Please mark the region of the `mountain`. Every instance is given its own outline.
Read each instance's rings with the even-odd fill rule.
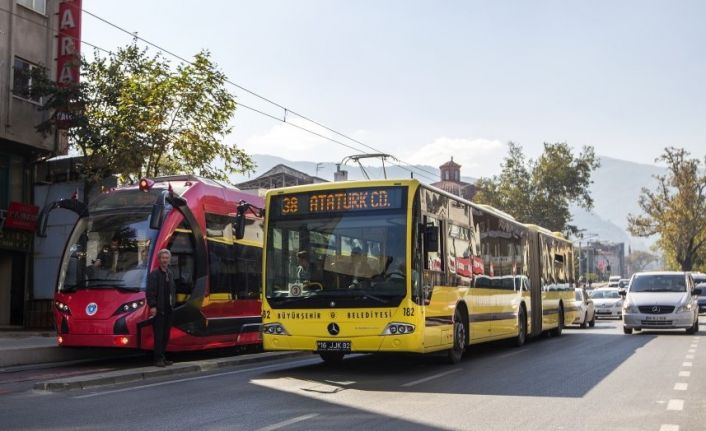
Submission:
[[[591,192],[594,199],[594,209],[590,212],[577,207],[572,208],[573,223],[585,231],[585,236],[612,242],[624,242],[634,249],[646,250],[654,243],[654,239],[634,238],[627,233],[627,217],[629,213],[639,214],[638,198],[642,187],[652,188],[656,183],[653,176],[666,173],[666,169],[658,166],[638,163],[607,157],[600,157],[601,166],[594,172]],[[230,178],[234,184],[257,177],[278,164],[284,164],[308,174],[331,180],[336,169],[336,163],[319,163],[317,171],[317,163],[309,161],[291,161],[276,156],[259,154],[252,157],[257,165],[255,173],[250,175],[235,175]],[[431,178],[438,178],[439,167],[421,165],[414,167],[424,171],[415,174],[416,178],[425,183],[432,182]],[[400,167],[387,165],[387,178],[410,178],[410,171]],[[349,179],[365,179],[358,165],[349,165],[344,167],[349,173]],[[370,178],[383,178],[382,166],[365,166]],[[462,181],[475,182],[473,177],[462,177]]]

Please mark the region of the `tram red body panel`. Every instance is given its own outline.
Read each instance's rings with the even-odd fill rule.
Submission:
[[[175,307],[175,318],[181,322],[172,328],[168,351],[198,350],[260,343],[261,303],[258,296],[238,299],[236,295],[222,295],[214,300],[210,298],[211,275],[208,270],[209,260],[200,250],[208,250],[206,212],[225,218],[235,213],[239,201],[244,200],[257,207],[263,207],[263,199],[213,182],[192,177],[184,178],[173,177],[155,180],[151,187],[162,187],[166,193],[168,184],[181,191],[182,205],[188,205],[188,210],[182,208],[196,225],[185,231],[181,226],[188,216],[176,214],[176,207],[167,215],[149,247],[148,265],[142,267],[141,271],[157,269],[158,265],[156,251],[170,246],[177,229],[182,229],[182,235],[193,235],[192,242],[203,241],[204,247],[196,246],[191,267],[193,282],[191,291],[182,295],[185,299]],[[91,288],[58,291],[55,295],[54,312],[59,344],[65,346],[123,347],[151,350],[153,346],[152,327],[144,290],[132,290],[116,287],[95,285]],[[72,244],[67,244],[67,252],[88,259],[88,247],[80,253],[69,249]],[[134,194],[137,187],[126,187],[109,193],[121,193],[124,189]],[[197,278],[199,272],[206,275]],[[104,266],[110,266],[109,260]]]

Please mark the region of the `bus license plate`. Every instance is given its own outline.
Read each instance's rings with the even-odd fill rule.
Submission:
[[[665,316],[646,316],[646,320],[653,321],[661,321],[666,320],[667,317]]]
[[[351,352],[351,341],[317,341],[317,351],[322,352],[322,351],[343,352]]]

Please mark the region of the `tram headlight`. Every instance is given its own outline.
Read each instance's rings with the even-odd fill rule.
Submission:
[[[263,326],[263,333],[269,335],[289,335],[283,326],[279,323],[269,323],[264,325]]]
[[[55,301],[55,306],[58,311],[64,313],[68,315],[71,315],[71,313],[70,309],[67,304],[64,303],[60,301]]]
[[[134,312],[145,304],[145,300],[134,300],[136,301],[131,301],[123,304],[117,309],[113,315],[115,315]]]
[[[415,331],[415,326],[411,324],[405,323],[392,322],[388,324],[382,334],[383,335],[395,335],[410,334]]]

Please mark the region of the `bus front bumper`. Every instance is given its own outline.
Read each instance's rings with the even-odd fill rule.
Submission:
[[[263,334],[263,344],[264,350],[271,351],[310,351],[315,352],[319,351],[317,345],[319,341],[338,342],[350,342],[350,350],[344,353],[365,353],[388,352],[406,352],[423,353],[426,351],[420,337],[416,334],[395,335],[383,336],[333,337],[319,336],[321,337],[309,336],[273,335],[267,334]]]

